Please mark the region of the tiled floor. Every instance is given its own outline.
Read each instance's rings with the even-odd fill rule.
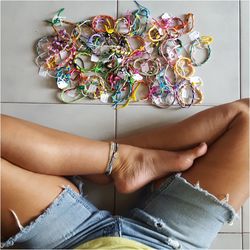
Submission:
[[[191,12],[195,14],[197,22],[196,28],[202,33],[213,35],[215,40],[212,46],[212,59],[197,71],[204,81],[205,100],[202,105],[182,110],[161,110],[145,104],[133,105],[123,110],[115,111],[108,105],[94,104],[86,101],[82,103],[71,105],[61,104],[56,97],[56,88],[53,81],[39,77],[34,62],[34,44],[37,39],[49,32],[49,28],[42,22],[60,8],[65,6],[65,15],[75,21],[102,13],[108,14],[115,17],[136,6],[130,1],[123,1],[119,0],[103,1],[62,2],[58,1],[37,1],[1,2],[2,8],[2,89],[2,113],[9,114],[79,135],[97,139],[109,139],[137,131],[142,128],[155,126],[175,122],[212,106],[249,96],[249,1],[140,1],[151,10],[153,16],[159,15],[166,11],[175,15]],[[213,244],[212,249],[249,249],[249,202],[243,206],[240,212],[240,219],[232,226],[224,226]],[[133,203],[140,192],[127,196],[117,194],[112,185],[101,187],[88,183],[87,187],[89,198],[99,207],[120,213],[124,213]],[[11,13],[15,13],[14,19]]]

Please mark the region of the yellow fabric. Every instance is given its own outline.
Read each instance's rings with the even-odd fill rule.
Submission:
[[[120,237],[101,237],[85,243],[77,247],[76,249],[99,249],[118,250],[116,249],[122,250],[126,250],[130,249],[135,250],[151,250],[153,249],[149,247],[136,241]]]

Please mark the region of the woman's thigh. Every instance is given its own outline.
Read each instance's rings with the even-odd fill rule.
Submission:
[[[225,124],[225,131],[214,140],[209,146],[206,154],[200,158],[196,159],[192,167],[182,173],[182,177],[194,185],[198,183],[201,187],[220,199],[228,198],[228,202],[237,210],[241,207],[249,195],[249,114],[249,104],[247,99],[246,99],[234,103],[238,105],[236,114],[233,109],[230,115],[230,111],[223,115],[231,118],[234,113],[234,118],[227,124]],[[206,129],[210,130],[214,128],[215,131],[217,122],[213,120],[213,116],[210,114],[209,118],[206,123],[211,125]],[[159,187],[165,178],[163,178],[155,182],[155,187]],[[223,120],[231,120],[226,117],[225,116]],[[191,126],[195,127],[196,123]],[[200,131],[198,127],[196,131]]]
[[[52,176],[34,173],[14,165],[4,159],[1,159],[1,231],[2,238],[6,238],[17,233],[20,229],[14,216],[10,210],[15,212],[21,225],[24,226],[28,224],[42,213],[62,191],[63,187],[69,185],[75,192],[79,193],[78,189],[74,184],[64,177]]]
[[[178,174],[161,180],[146,192],[150,197],[143,197],[142,205],[137,206],[140,208],[132,210],[132,218],[137,220],[142,221],[152,227],[154,231],[165,234],[178,241],[185,249],[194,248],[208,248],[225,222],[233,222],[236,212],[245,201],[249,195],[249,116],[248,109],[241,110],[225,131],[214,143],[209,146],[207,154],[196,160],[193,166],[179,176]]]
[[[2,160],[2,216],[1,220],[2,224],[2,247],[7,248],[30,249],[51,249],[58,248],[62,249],[69,248],[73,248],[85,242],[101,236],[105,235],[108,227],[112,227],[114,221],[109,211],[100,211],[89,201],[85,197],[83,187],[83,181],[77,177],[70,178],[72,182],[66,178],[39,174],[28,171],[18,167],[3,159]],[[10,210],[14,211],[14,215]]]
[[[206,155],[197,160],[191,168],[184,172],[182,176],[187,180],[193,184],[199,183],[200,187],[215,195],[219,200],[226,198],[229,204],[232,205],[237,211],[244,203],[249,195],[249,112],[248,108],[247,110],[242,110],[231,123],[225,133],[222,135],[209,147]]]

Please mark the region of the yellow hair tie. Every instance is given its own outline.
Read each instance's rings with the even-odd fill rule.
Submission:
[[[158,42],[163,40],[166,36],[167,35],[164,29],[160,28],[159,29],[154,25],[149,29],[148,33],[149,39],[153,42]],[[156,35],[155,33],[156,31]]]
[[[174,69],[177,75],[184,79],[187,79],[193,75],[195,71],[194,67],[192,66],[192,62],[190,58],[184,57],[180,57],[175,64]],[[186,69],[183,68],[184,65],[186,65]]]
[[[204,96],[202,92],[199,88],[194,88],[194,91],[197,97],[198,98],[194,98],[194,104],[199,104],[203,102]]]
[[[107,20],[108,26],[106,25],[104,25],[105,29],[108,34],[112,34],[114,32],[114,28],[113,28],[111,23],[110,22],[108,18]]]
[[[132,101],[136,102],[137,100],[136,94],[141,84],[141,82],[138,82],[137,86],[136,86],[131,95],[127,100],[125,104],[118,108],[116,109],[121,109],[127,107],[131,101]]]
[[[211,36],[201,36],[200,38],[200,42],[204,44],[209,45],[213,42],[213,37]]]

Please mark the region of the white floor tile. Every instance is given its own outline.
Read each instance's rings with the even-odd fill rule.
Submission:
[[[232,100],[239,99],[240,95],[239,68],[239,1],[233,1],[159,1],[138,1],[143,5],[149,8],[153,17],[157,17],[161,15],[165,12],[178,16],[191,12],[195,14],[195,30],[200,31],[201,34],[213,35],[214,39],[214,43],[211,45],[212,51],[210,60],[205,64],[200,67],[196,67],[196,72],[204,81],[203,89],[205,96],[204,104],[214,105],[220,103],[228,102]],[[135,10],[136,6],[133,1],[127,1],[119,0],[118,9],[118,15],[123,15],[128,10]],[[225,26],[220,24],[227,20],[227,25],[230,29],[225,28]]]
[[[249,250],[250,249],[249,238],[250,238],[250,234],[248,233],[244,233],[243,236],[243,249],[246,250],[244,249]]]
[[[89,138],[105,140],[106,139],[113,139],[114,135],[114,112],[112,108],[105,106],[76,105],[46,104],[2,104],[2,113],[10,115],[27,120],[46,126]],[[112,211],[114,203],[114,190],[113,185],[103,186],[98,186],[90,182],[86,182],[86,189],[88,198],[99,208]]]
[[[60,102],[56,96],[57,89],[55,80],[52,78],[43,78],[38,75],[38,68],[35,63],[35,43],[42,37],[46,35],[52,34],[52,28],[47,24],[44,21],[53,17],[57,11],[63,7],[65,8],[62,16],[67,17],[67,20],[76,22],[84,20],[96,15],[105,14],[116,17],[116,0],[104,1],[100,0],[98,1],[3,1],[1,5],[2,43],[1,42],[2,53],[1,57],[3,62],[2,66],[2,101],[7,102],[31,102],[58,103]]]
[[[238,250],[242,249],[242,235],[240,234],[218,234],[218,235],[214,241],[210,249],[231,249]]]
[[[249,208],[250,199],[248,199],[246,203],[243,206],[243,232],[250,232],[249,227],[249,212],[250,206]]]
[[[154,128],[158,126],[162,126],[166,124],[174,123],[184,119],[200,111],[207,109],[208,107],[194,106],[190,108],[184,109],[178,109],[174,108],[166,109],[162,109],[152,106],[131,106],[117,111],[117,132],[118,137],[133,133],[136,133],[146,128]]]
[[[98,209],[103,210],[107,210],[111,212],[112,214],[114,211],[114,194],[115,190],[113,184],[105,185],[98,185],[92,182],[85,180],[86,188],[86,198],[90,200]]]
[[[60,130],[87,137],[95,139],[109,139],[114,137],[114,110],[107,106],[100,106],[82,105],[74,104],[70,105],[66,104],[24,104],[6,103],[2,103],[2,113],[14,116],[34,122],[46,126]]]
[[[139,190],[131,194],[122,194],[116,193],[116,207],[115,212],[116,214],[126,216],[132,208],[138,207],[140,199],[141,199],[141,190]]]

